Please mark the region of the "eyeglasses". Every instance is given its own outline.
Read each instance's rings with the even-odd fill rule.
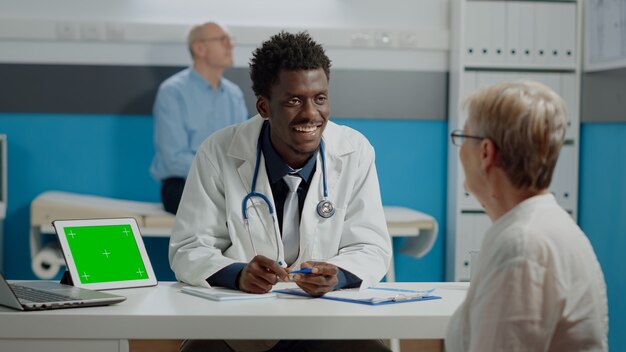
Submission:
[[[453,130],[450,135],[452,143],[456,146],[460,147],[465,141],[465,139],[473,139],[482,140],[486,138],[487,137],[468,135],[464,134],[462,130]]]
[[[234,38],[226,34],[218,37],[215,37],[199,39],[198,41],[205,41],[209,42],[212,41],[220,41],[221,44],[224,45],[230,44],[234,42]]]

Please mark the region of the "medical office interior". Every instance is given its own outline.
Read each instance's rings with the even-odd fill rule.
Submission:
[[[332,62],[330,85],[332,120],[362,132],[375,147],[383,205],[408,207],[432,216],[440,227],[433,247],[419,259],[399,251],[406,238],[393,237],[395,281],[468,281],[471,250],[476,250],[489,221],[478,205],[463,189],[456,148],[449,143],[449,131],[464,127],[458,102],[473,89],[495,82],[526,77],[547,83],[565,98],[571,121],[551,189],[589,237],[604,271],[609,297],[610,348],[615,351],[626,351],[626,302],[626,287],[621,260],[626,243],[626,0],[484,1],[460,0],[321,0],[306,3],[283,0],[262,1],[140,0],[84,1],[0,0],[0,134],[7,136],[0,151],[2,158],[0,269],[8,279],[43,279],[32,268],[31,205],[39,195],[50,190],[144,202],[159,202],[160,185],[149,176],[149,166],[154,153],[152,107],[158,83],[191,63],[184,40],[189,25],[214,20],[226,24],[236,39],[233,67],[225,75],[239,85],[245,93],[249,113],[256,111],[247,69],[251,51],[280,30],[305,30],[326,47]],[[145,237],[145,242],[159,281],[174,281],[167,259],[167,237]],[[53,236],[42,235],[38,249],[54,247]],[[58,280],[61,269],[50,274]]]

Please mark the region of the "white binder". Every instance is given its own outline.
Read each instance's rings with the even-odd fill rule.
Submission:
[[[480,66],[490,66],[490,59],[493,49],[491,40],[492,18],[492,6],[493,2],[483,1],[473,2],[478,8],[477,13],[479,17],[478,20],[478,30],[480,50],[479,51],[479,62]]]
[[[520,41],[521,45],[519,55],[519,62],[522,67],[531,67],[535,61],[536,49],[537,46],[535,42],[535,29],[537,25],[535,17],[535,3],[531,2],[519,2],[518,15],[520,17],[519,26],[517,29],[520,35]]]
[[[563,36],[564,29],[562,28],[563,22],[561,19],[564,11],[568,9],[570,4],[556,3],[547,3],[543,4],[543,12],[548,30],[545,36],[548,42],[547,62],[550,67],[557,67],[561,68],[565,67],[565,51],[563,45],[563,41],[565,38]],[[568,17],[572,15],[567,12]]]
[[[521,61],[522,35],[519,30],[522,26],[522,21],[520,11],[523,3],[517,2],[505,2],[506,16],[506,39],[505,60],[507,64],[513,67],[518,66]]]
[[[466,65],[476,65],[482,62],[481,39],[481,31],[482,25],[480,24],[482,16],[480,13],[482,9],[481,3],[475,2],[467,2],[466,7],[466,18],[465,25],[466,41],[465,39],[466,47],[465,49]]]
[[[551,12],[551,4],[545,3],[532,3],[531,5],[534,9],[534,17],[535,21],[534,32],[534,43],[535,47],[533,61],[533,65],[544,67],[550,63],[551,51],[551,42],[550,37],[555,36],[553,23],[556,20]]]
[[[558,28],[559,37],[557,45],[560,55],[560,60],[564,67],[575,69],[576,61],[576,23],[577,19],[576,10],[576,4],[572,3],[562,3],[558,12],[559,21]]]
[[[502,66],[505,62],[505,56],[507,36],[506,9],[506,3],[498,1],[496,2],[491,2],[490,9],[490,18],[487,23],[490,23],[490,50],[488,54],[488,63],[494,66]]]

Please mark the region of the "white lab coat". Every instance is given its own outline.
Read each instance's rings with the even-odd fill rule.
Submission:
[[[271,219],[266,205],[258,198],[253,198],[247,205],[252,243],[242,219],[242,200],[250,191],[257,153],[257,145],[263,120],[258,114],[249,121],[217,131],[202,144],[191,166],[172,232],[169,251],[170,264],[178,280],[194,285],[208,287],[206,279],[221,269],[235,262],[249,262],[257,254],[284,261],[283,245],[269,227],[273,224],[278,234],[278,227]],[[325,148],[328,194],[336,209],[335,215],[326,220],[317,214],[317,205],[323,195],[320,155],[305,201],[301,217],[300,232],[300,255],[291,267],[298,268],[302,262],[313,260],[326,261],[352,273],[362,279],[362,287],[367,287],[378,282],[387,272],[392,250],[381,201],[373,148],[364,136],[352,129],[329,121],[323,134]],[[263,156],[261,156],[256,191],[265,194],[274,205]]]

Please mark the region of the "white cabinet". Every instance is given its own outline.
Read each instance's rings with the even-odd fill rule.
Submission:
[[[476,89],[500,82],[523,79],[536,80],[549,86],[562,96],[566,103],[568,114],[568,126],[565,144],[562,149],[550,188],[561,205],[576,219],[577,214],[580,89],[580,41],[581,13],[580,4],[575,1],[536,1],[452,0],[451,5],[451,30],[449,120],[449,131],[463,128],[467,112],[459,110],[463,99]],[[458,148],[449,144],[447,244],[446,276],[449,281],[468,281],[470,271],[470,252],[479,250],[482,239],[491,222],[476,199],[467,193],[463,187],[464,177],[458,156]]]

